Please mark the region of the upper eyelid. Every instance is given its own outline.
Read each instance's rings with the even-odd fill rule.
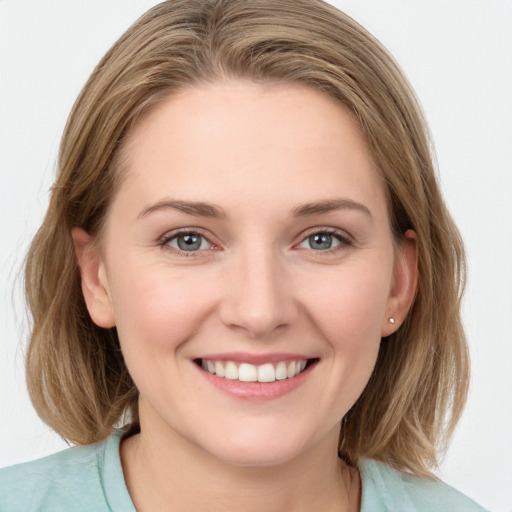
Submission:
[[[216,245],[212,241],[210,236],[204,232],[201,228],[194,227],[180,228],[173,230],[167,232],[158,239],[158,243],[165,243],[174,238],[180,235],[187,234],[196,234],[201,236],[207,240],[211,245]]]
[[[354,238],[350,233],[345,230],[340,229],[332,227],[325,226],[323,227],[316,227],[310,228],[301,233],[300,237],[300,241],[302,241],[306,238],[315,234],[320,233],[325,233],[333,235],[338,235],[342,238],[349,240],[353,242]]]

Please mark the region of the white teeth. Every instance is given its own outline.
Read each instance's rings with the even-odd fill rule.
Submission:
[[[266,364],[260,365],[257,369],[257,378],[258,382],[274,382],[276,379],[276,373],[274,367],[270,362]]]
[[[243,382],[255,382],[260,379],[258,379],[258,372],[257,368],[253,365],[245,363],[242,363],[238,369],[238,375],[239,373],[238,379]]]
[[[226,364],[225,378],[232,380],[238,380],[238,369],[235,363],[230,361]]]
[[[287,368],[287,374],[288,378],[295,376],[295,363],[294,361],[290,363]]]
[[[219,361],[215,362],[215,374],[220,377],[225,377],[225,371],[224,367],[221,362],[217,362]]]
[[[247,363],[238,364],[232,361],[215,361],[202,359],[200,363],[203,370],[207,371],[214,375],[232,380],[238,380],[242,382],[254,382],[269,383],[278,380],[283,380],[297,376],[304,370],[307,364],[307,360],[300,360],[287,362],[281,361],[274,365],[273,363],[266,363],[258,366]]]
[[[283,380],[287,378],[287,370],[286,363],[284,362],[279,362],[276,367],[275,375],[277,380]]]

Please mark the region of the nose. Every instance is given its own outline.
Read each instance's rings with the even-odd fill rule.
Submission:
[[[257,249],[253,246],[250,250],[240,254],[231,265],[226,281],[226,288],[219,309],[221,319],[224,324],[231,328],[243,331],[251,338],[261,338],[270,336],[295,322],[298,316],[298,310],[293,291],[293,286],[286,268],[286,263],[281,261],[278,254],[273,253],[270,247]]]

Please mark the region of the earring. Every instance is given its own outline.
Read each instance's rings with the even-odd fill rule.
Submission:
[[[395,323],[395,319],[393,317],[389,317],[388,321],[389,321],[390,324],[394,324]]]

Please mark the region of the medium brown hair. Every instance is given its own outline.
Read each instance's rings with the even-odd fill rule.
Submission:
[[[469,367],[466,343],[460,317],[460,301],[464,278],[464,255],[461,239],[442,199],[436,179],[427,128],[416,98],[398,66],[379,42],[348,16],[320,0],[173,0],[159,4],[144,15],[114,44],[93,72],[74,105],[62,139],[58,173],[47,214],[31,246],[26,263],[25,286],[33,324],[27,359],[27,377],[30,396],[41,418],[66,440],[85,445],[106,438],[118,424],[136,425],[138,421],[138,393],[124,363],[116,330],[98,328],[90,319],[81,290],[79,270],[71,237],[71,229],[78,226],[97,238],[119,183],[121,152],[126,137],[141,115],[181,88],[232,78],[269,83],[299,83],[318,89],[349,108],[361,126],[386,189],[393,232],[397,242],[409,228],[415,231],[418,242],[418,277],[416,298],[403,325],[382,343],[376,367],[364,392],[344,418],[340,443],[340,456],[354,464],[362,457],[372,457],[419,475],[429,475],[437,454],[459,419],[467,394]]]

